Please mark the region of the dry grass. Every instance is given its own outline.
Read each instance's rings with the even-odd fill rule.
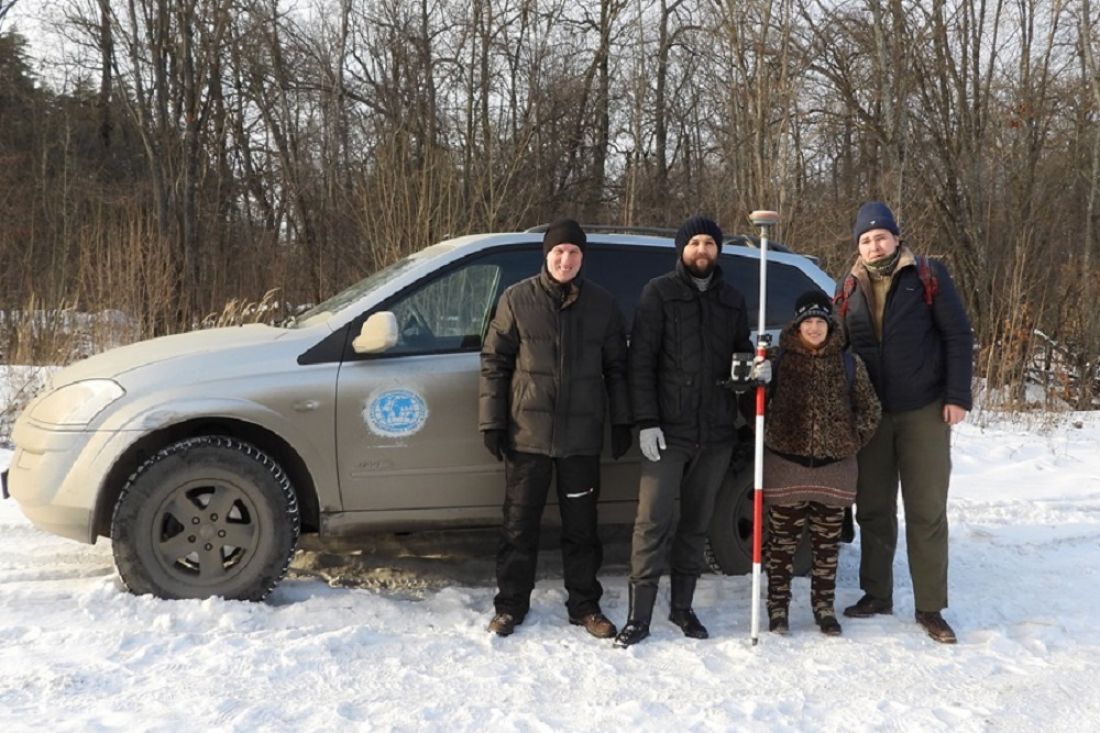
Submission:
[[[0,365],[0,445],[9,446],[11,429],[15,420],[30,401],[45,387],[52,369],[45,366],[14,366]]]
[[[79,327],[79,318],[74,304],[70,302],[54,306],[43,304],[33,293],[22,309],[0,312],[0,363],[21,365],[66,364],[84,355],[92,335],[82,333]]]
[[[251,323],[260,323],[274,321],[284,309],[282,304],[276,301],[275,297],[279,289],[274,288],[267,291],[259,301],[251,301],[235,298],[229,300],[224,306],[221,312],[210,313],[201,320],[200,327],[206,329],[241,325]]]

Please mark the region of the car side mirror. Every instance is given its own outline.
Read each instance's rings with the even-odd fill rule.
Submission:
[[[381,311],[373,314],[363,323],[360,333],[352,342],[352,349],[359,354],[367,354],[384,352],[397,344],[399,335],[396,317],[391,311]]]

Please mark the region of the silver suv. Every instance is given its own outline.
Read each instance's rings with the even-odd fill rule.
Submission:
[[[483,447],[477,428],[479,354],[482,337],[501,291],[541,267],[541,233],[537,231],[466,236],[430,246],[369,277],[282,326],[255,325],[200,331],[135,343],[83,360],[55,374],[50,387],[27,407],[13,429],[16,450],[4,485],[35,526],[88,544],[110,536],[120,577],[131,591],[171,598],[263,599],[285,574],[301,532],[315,533],[321,545],[346,548],[365,533],[498,525],[504,485],[502,468]],[[613,291],[629,323],[644,283],[674,266],[672,238],[591,230],[582,275]],[[750,565],[751,474],[742,455],[735,460],[721,492],[711,532],[712,560],[723,573],[745,572]],[[790,317],[796,296],[814,286],[831,293],[835,284],[810,258],[775,251],[769,255],[768,329],[777,329]],[[635,449],[615,463],[605,456],[600,514],[602,523],[630,524],[634,517],[640,455]],[[726,245],[721,260],[725,274],[745,295],[755,322],[760,252],[744,240]]]

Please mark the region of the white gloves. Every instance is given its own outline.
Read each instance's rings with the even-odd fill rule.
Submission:
[[[660,450],[668,449],[662,431],[659,427],[643,428],[639,434],[639,446],[641,451],[646,458],[652,462],[656,462],[660,460]]]
[[[640,429],[638,441],[641,452],[649,461],[656,462],[660,461],[660,451],[668,449],[662,430],[658,427]],[[772,364],[766,357],[755,356],[749,375],[749,381],[761,384],[769,384],[772,378]]]
[[[763,384],[769,384],[772,378],[772,366],[770,361],[764,357],[757,355],[754,359],[752,368],[750,372],[750,380]]]

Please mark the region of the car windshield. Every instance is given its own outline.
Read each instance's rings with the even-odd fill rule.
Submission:
[[[423,258],[423,253],[417,253],[406,257],[378,271],[313,307],[279,324],[287,328],[302,328],[312,326],[322,322],[352,303],[371,290],[381,286],[399,276]]]

